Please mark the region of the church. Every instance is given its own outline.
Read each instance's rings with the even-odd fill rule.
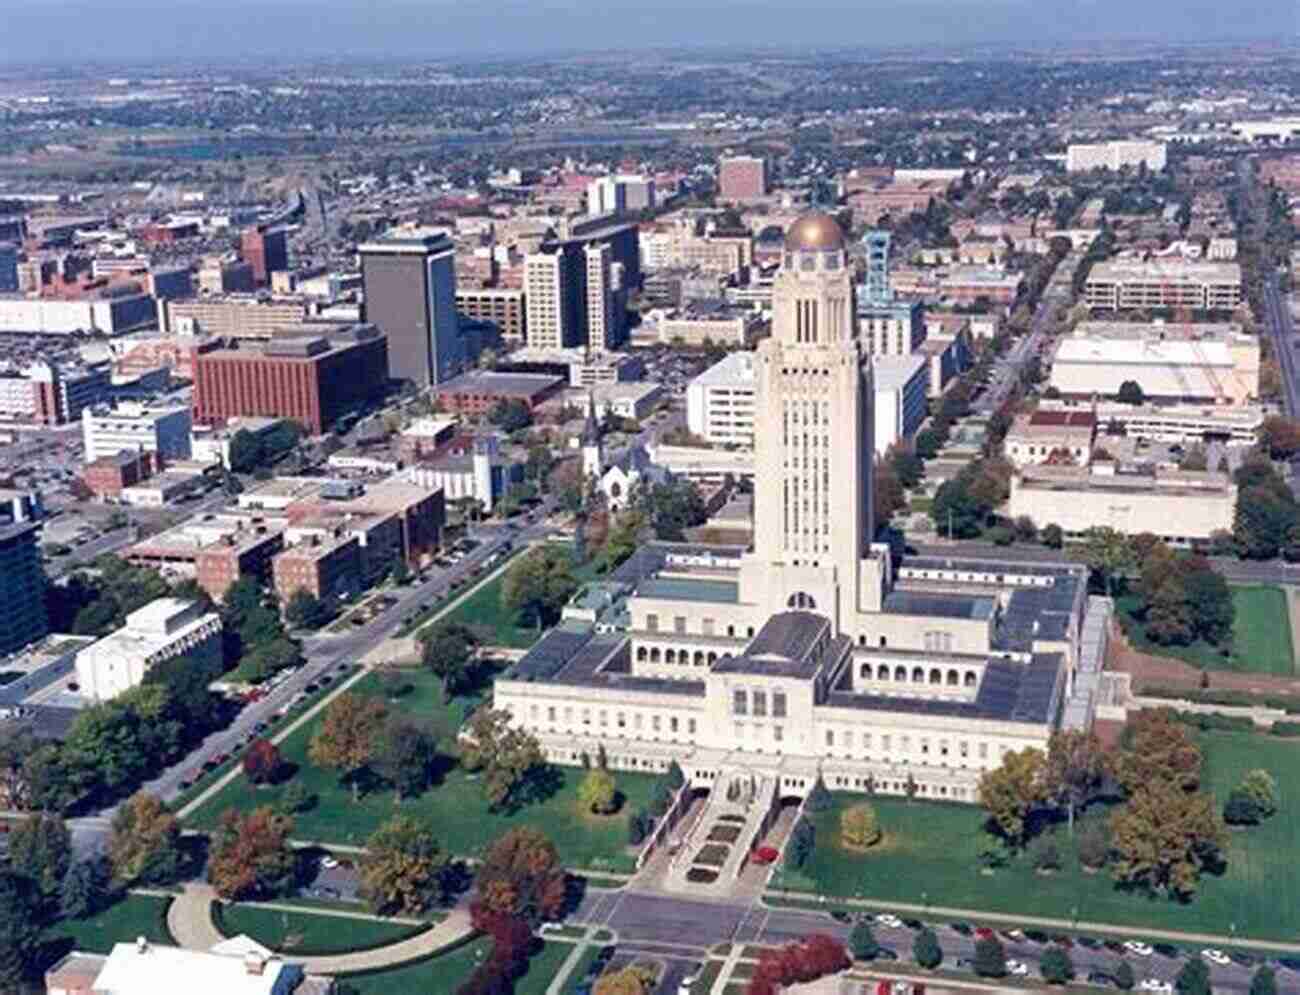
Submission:
[[[694,785],[706,787],[741,773],[767,780],[781,796],[801,797],[820,776],[829,788],[973,802],[979,776],[1012,750],[1045,745],[1072,696],[1087,600],[1085,569],[1077,565],[930,557],[893,558],[889,546],[874,542],[872,372],[869,347],[858,335],[852,272],[843,234],[832,217],[812,212],[789,227],[774,288],[773,333],[756,352],[754,537],[751,549],[651,543],[601,583],[588,585],[565,611],[563,621],[495,681],[494,703],[538,738],[551,762],[574,765],[603,747],[613,769],[656,771],[676,760]]]

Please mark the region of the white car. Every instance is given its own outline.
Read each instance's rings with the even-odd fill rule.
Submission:
[[[1138,990],[1155,993],[1160,993],[1160,995],[1169,995],[1173,992],[1174,988],[1172,983],[1154,977],[1143,980],[1136,986]]]
[[[900,918],[892,914],[886,913],[882,913],[875,916],[875,922],[879,925],[891,928],[902,928],[904,924]]]
[[[1124,943],[1124,947],[1128,952],[1138,956],[1151,956],[1153,953],[1153,949],[1150,944],[1135,940],[1131,940]]]
[[[1213,948],[1207,948],[1201,951],[1201,956],[1206,960],[1214,964],[1221,966],[1226,966],[1231,964],[1231,958],[1221,950]]]
[[[1027,976],[1029,972],[1027,965],[1017,960],[1008,960],[1006,963],[1006,969],[1009,975],[1020,977]]]
[[[335,857],[326,855],[320,860],[320,866],[325,869],[334,869],[339,867],[339,862]]]

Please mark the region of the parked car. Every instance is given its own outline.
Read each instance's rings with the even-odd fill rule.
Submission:
[[[1158,978],[1153,977],[1142,980],[1136,987],[1139,991],[1143,991],[1168,995],[1173,992],[1174,988],[1171,982],[1164,981]]]
[[[1006,962],[1006,967],[1008,974],[1018,977],[1027,976],[1029,972],[1027,966],[1023,962],[1012,959]]]
[[[898,917],[889,913],[880,913],[875,916],[875,922],[879,925],[891,928],[903,928],[903,921]]]
[[[1154,951],[1151,945],[1141,941],[1134,940],[1130,940],[1123,943],[1125,951],[1138,956],[1151,956]]]
[[[1231,958],[1221,950],[1214,948],[1206,948],[1201,951],[1201,956],[1211,963],[1221,966],[1226,966],[1232,963]]]

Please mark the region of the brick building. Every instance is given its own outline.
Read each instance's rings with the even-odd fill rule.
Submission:
[[[359,590],[363,573],[360,542],[357,537],[340,528],[336,531],[317,529],[306,531],[298,542],[279,553],[272,561],[273,583],[281,604],[287,604],[296,591],[305,590],[316,598],[337,597],[354,594]]]
[[[371,325],[356,325],[334,334],[279,338],[265,343],[219,341],[198,346],[194,359],[194,422],[204,424],[222,424],[232,417],[259,416],[286,418],[296,421],[312,434],[321,434],[341,416],[383,393],[389,376],[386,339]]]
[[[436,395],[446,411],[477,415],[486,413],[500,401],[515,400],[524,402],[531,410],[564,388],[565,378],[540,374],[522,374],[481,371],[470,371],[437,386]]]
[[[718,196],[720,201],[741,202],[758,199],[766,195],[768,191],[767,163],[762,157],[748,156],[737,156],[720,159],[718,170]]]
[[[283,229],[269,229],[259,226],[247,229],[241,233],[240,250],[240,259],[251,266],[254,282],[260,287],[268,285],[271,273],[288,270],[287,232]]]
[[[159,470],[158,453],[145,451],[122,451],[115,454],[104,456],[87,463],[83,469],[82,481],[96,498],[119,497],[125,488],[133,486],[150,477]]]

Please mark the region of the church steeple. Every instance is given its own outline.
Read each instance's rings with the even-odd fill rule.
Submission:
[[[584,478],[599,478],[603,472],[603,457],[599,425],[596,417],[594,395],[589,392],[587,415],[580,441],[582,450],[583,472]]]

